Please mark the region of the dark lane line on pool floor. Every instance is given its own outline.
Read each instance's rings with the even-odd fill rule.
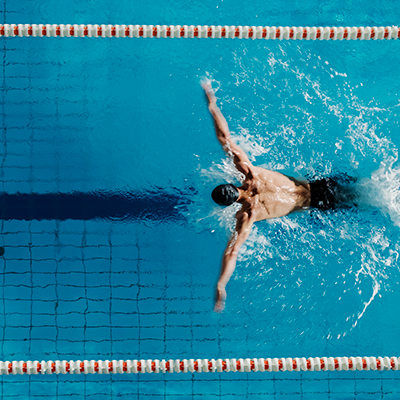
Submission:
[[[135,192],[123,191],[116,192],[100,191],[86,193],[82,192],[58,193],[47,193],[41,194],[37,193],[25,194],[18,193],[14,194],[0,193],[0,215],[2,220],[79,220],[92,220],[99,219],[106,220],[125,221],[142,219],[151,220],[185,220],[184,216],[177,207],[181,207],[190,204],[189,193],[174,194],[163,190],[155,192],[150,192],[139,191]],[[193,190],[188,188],[188,192]]]

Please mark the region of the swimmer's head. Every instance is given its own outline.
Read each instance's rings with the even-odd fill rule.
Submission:
[[[215,188],[212,193],[212,199],[218,204],[222,206],[228,206],[236,202],[239,197],[239,191],[237,187],[232,184],[223,184],[225,185],[220,185]]]

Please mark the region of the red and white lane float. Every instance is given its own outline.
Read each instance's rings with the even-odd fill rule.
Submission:
[[[35,374],[89,374],[172,373],[243,372],[316,371],[378,371],[399,370],[400,357],[316,357],[314,358],[278,358],[214,359],[155,360],[121,360],[47,361],[0,361],[0,375]]]
[[[2,24],[0,28],[0,36],[7,37],[67,37],[122,38],[214,38],[280,40],[396,40],[400,37],[400,30],[397,26],[375,27],[317,27],[243,26],[173,25],[113,25],[55,24]]]

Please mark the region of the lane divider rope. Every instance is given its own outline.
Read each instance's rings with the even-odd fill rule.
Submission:
[[[400,357],[318,357],[314,358],[276,358],[216,359],[152,360],[116,360],[54,361],[0,361],[0,375],[35,374],[88,374],[157,373],[170,373],[233,372],[249,372],[308,371],[376,371],[399,370]]]
[[[400,38],[400,30],[397,26],[375,27],[286,27],[241,26],[173,25],[106,25],[60,24],[5,24],[0,26],[0,36],[7,37],[80,37],[151,38],[225,38],[283,40],[381,40],[395,40]]]

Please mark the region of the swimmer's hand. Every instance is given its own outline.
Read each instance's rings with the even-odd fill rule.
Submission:
[[[219,285],[217,285],[216,294],[216,299],[215,304],[214,311],[220,313],[222,312],[225,306],[226,296],[226,292],[225,287],[223,287]]]
[[[204,79],[201,83],[201,85],[203,89],[205,92],[209,104],[212,104],[216,102],[216,99],[214,89],[212,88],[211,81],[208,79]]]

